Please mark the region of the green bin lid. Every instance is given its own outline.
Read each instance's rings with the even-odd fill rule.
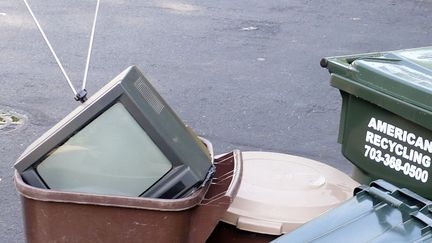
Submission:
[[[431,211],[432,201],[426,199],[406,189],[397,187],[383,180],[378,180],[373,182],[368,186],[363,185],[357,189],[354,197],[335,208],[309,222],[292,232],[276,239],[271,243],[306,242],[404,242],[432,242],[432,218]]]
[[[432,47],[423,47],[425,48],[410,49],[386,52],[369,53],[365,54],[325,58],[321,61],[321,65],[329,70],[331,74],[331,85],[343,91],[361,98],[377,105],[405,118],[413,121],[427,128],[432,129]]]

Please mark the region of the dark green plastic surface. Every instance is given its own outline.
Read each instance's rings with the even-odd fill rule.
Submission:
[[[309,222],[292,232],[280,237],[273,241],[273,243],[304,242],[390,242],[432,242],[432,214],[430,209],[432,202],[415,194],[407,189],[400,189],[382,180],[374,181],[370,186],[363,186],[357,189],[355,196],[338,207]]]
[[[398,186],[408,188],[427,198],[432,199],[432,173],[431,169],[432,159],[432,47],[416,49],[327,58],[320,63],[331,72],[331,85],[339,89],[343,98],[339,134],[339,141],[342,145],[342,154],[355,165],[353,177],[360,182],[366,184],[375,179],[382,178]]]
[[[432,53],[432,47],[426,47],[424,48],[412,49],[390,52],[363,54],[359,55],[326,58],[326,67],[331,74],[331,84],[335,87],[353,94],[415,122],[421,124],[429,129],[432,129]]]

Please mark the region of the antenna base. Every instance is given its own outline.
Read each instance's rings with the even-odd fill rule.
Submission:
[[[77,101],[81,101],[79,102],[84,103],[87,99],[87,93],[86,89],[82,89],[82,90],[78,92],[74,98]]]

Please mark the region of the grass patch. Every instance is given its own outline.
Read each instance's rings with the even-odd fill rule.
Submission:
[[[11,118],[12,122],[15,123],[19,121],[21,119],[17,117],[12,115]]]

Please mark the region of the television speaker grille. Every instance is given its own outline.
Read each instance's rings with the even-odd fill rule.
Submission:
[[[134,84],[135,86],[142,96],[148,103],[156,113],[160,114],[164,107],[162,103],[154,93],[151,89],[144,81],[142,77],[140,77],[140,78],[136,80]]]

